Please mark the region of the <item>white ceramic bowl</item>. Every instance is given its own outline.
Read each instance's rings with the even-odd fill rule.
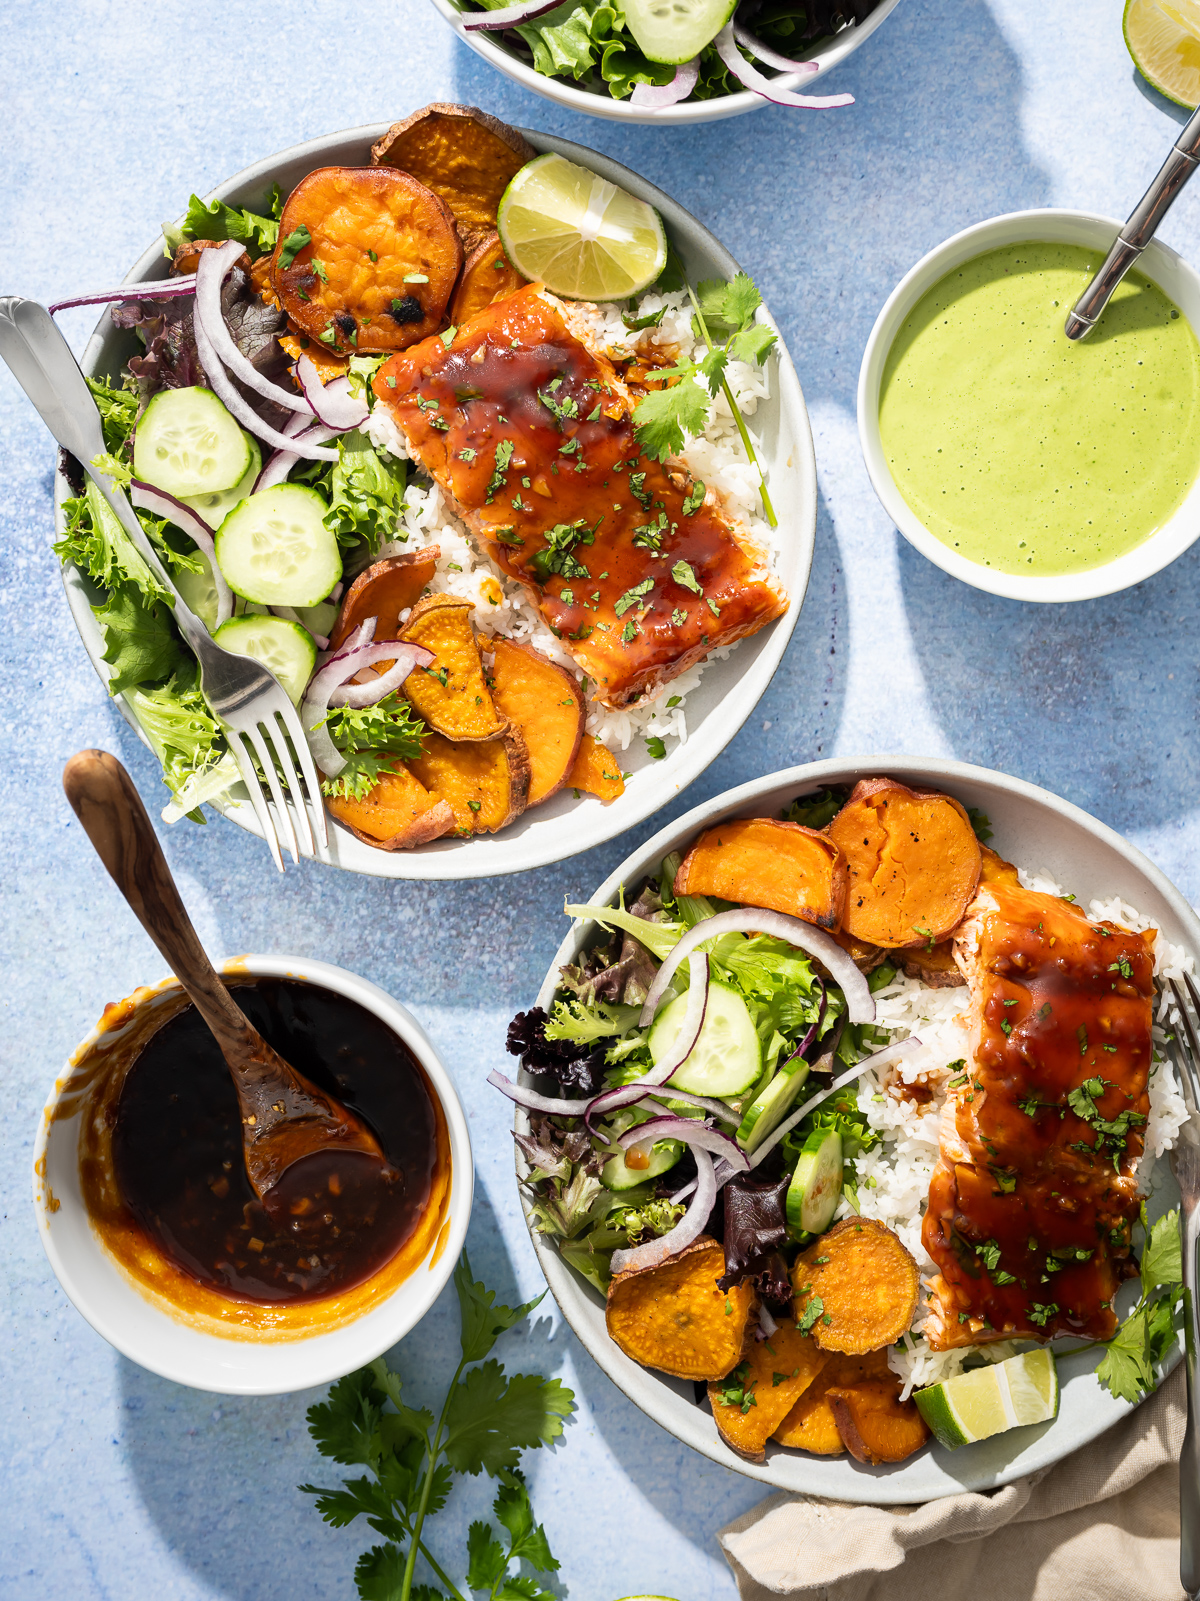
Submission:
[[[567,79],[541,75],[491,33],[463,29],[461,12],[448,0],[431,0],[436,8],[462,41],[504,75],[525,88],[570,110],[617,121],[654,125],[677,125],[719,120],[751,112],[769,103],[749,89],[706,101],[686,102],[653,110],[633,106],[628,99],[620,102],[612,97],[603,83],[590,88]],[[883,0],[862,25],[855,24],[817,43],[803,54],[803,59],[818,62],[818,74],[790,75],[777,79],[780,85],[808,94],[819,76],[831,70],[860,47],[893,11],[900,0]]]
[[[1062,1392],[1058,1417],[1052,1424],[1021,1429],[950,1452],[936,1444],[895,1466],[869,1467],[848,1457],[818,1458],[769,1444],[764,1464],[746,1462],[721,1441],[709,1409],[695,1402],[693,1386],[642,1367],[623,1354],[606,1333],[604,1299],[565,1264],[554,1245],[531,1227],[532,1239],[548,1283],[566,1319],[594,1359],[624,1394],[670,1433],[718,1463],[783,1491],[865,1503],[917,1503],[967,1491],[987,1491],[1043,1468],[1098,1436],[1132,1409],[1100,1388],[1094,1376],[1096,1351],[1057,1357]],[[775,815],[798,795],[829,783],[851,783],[883,772],[909,784],[945,790],[990,817],[996,850],[1019,865],[1044,869],[1086,903],[1094,897],[1118,895],[1153,918],[1167,939],[1200,955],[1200,919],[1164,875],[1118,834],[1052,793],[1003,774],[950,761],[882,756],[816,763],[769,775],[717,796],[688,813],[638,849],[588,898],[591,903],[610,904],[622,883],[630,889],[672,850],[684,850],[700,831],[734,815]],[[593,936],[591,927],[573,926],[565,938],[538,994],[537,1005],[550,1006],[560,965],[572,961]],[[1166,1160],[1159,1163],[1149,1208],[1152,1218],[1178,1203],[1178,1191]],[[523,1113],[517,1112],[517,1129],[528,1127]],[[1166,1366],[1173,1367],[1181,1354],[1176,1348]]]
[[[768,361],[772,394],[753,419],[779,518],[782,549],[776,571],[792,602],[784,615],[738,645],[726,659],[709,661],[701,684],[687,696],[688,741],[655,762],[639,738],[617,756],[631,776],[622,797],[607,805],[566,790],[523,815],[499,834],[463,839],[452,836],[409,850],[389,852],[367,846],[330,818],[326,863],[371,876],[423,880],[476,878],[529,870],[585,851],[636,825],[670,801],[714,760],[754,709],[786,650],[806,592],[816,529],[816,467],[806,405],[791,361],[781,341]],[[554,150],[655,205],[692,281],[733,277],[739,265],[708,230],[670,197],[623,166],[574,143],[522,129],[538,152]],[[390,126],[382,123],[325,136],[264,159],[220,185],[207,197],[262,210],[274,182],[286,196],[304,174],[324,165],[367,165],[371,146]],[[68,604],[92,664],[106,685],[113,669],[103,660],[104,641],[93,608],[99,594],[74,567],[63,572]],[[91,376],[115,375],[137,347],[134,337],[114,329],[106,312],[84,354],[83,369]],[[150,246],[128,275],[127,282],[161,281],[168,273],[160,241]],[[220,808],[238,826],[261,836],[261,829],[249,800]],[[58,533],[66,531],[62,503],[71,490],[60,472],[55,487]],[[141,731],[121,696],[116,699],[139,736]],[[764,309],[759,318],[776,326]]]
[[[132,1361],[174,1382],[193,1388],[227,1394],[274,1394],[325,1384],[366,1364],[389,1349],[421,1320],[449,1279],[463,1247],[472,1206],[473,1160],[466,1118],[456,1090],[423,1028],[402,1005],[371,983],[331,964],[294,957],[244,956],[225,966],[229,975],[303,978],[350,998],[382,1020],[417,1057],[440,1103],[449,1133],[452,1173],[444,1229],[426,1256],[390,1294],[354,1320],[323,1332],[260,1339],[216,1334],[170,1311],[136,1286],[104,1246],[90,1221],[81,1192],[79,1157],[82,1070],[91,1047],[107,1036],[101,1023],[72,1056],[47,1102],[35,1141],[34,1204],[43,1244],[62,1289],[95,1330]],[[178,993],[177,980],[138,993],[138,1013]]]
[[[964,558],[932,534],[905,501],[887,464],[879,433],[879,404],[882,375],[891,346],[906,317],[923,295],[952,269],[988,250],[1032,240],[1081,245],[1106,254],[1124,223],[1081,211],[1038,209],[1003,215],[963,230],[926,255],[901,280],[880,311],[866,346],[860,372],[857,406],[859,437],[871,480],[879,499],[901,533],[935,565],[976,588],[1017,600],[1052,603],[1092,599],[1130,587],[1153,575],[1178,557],[1200,534],[1200,477],[1172,518],[1138,547],[1115,560],[1083,572],[1059,576],[1026,576],[1001,572]],[[1170,296],[1200,335],[1200,274],[1169,246],[1153,239],[1137,265]]]

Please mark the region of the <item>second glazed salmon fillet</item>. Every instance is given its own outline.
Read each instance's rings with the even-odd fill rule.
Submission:
[[[1061,1334],[1108,1340],[1118,1326],[1112,1300],[1131,1267],[1131,1231],[1141,1202],[1135,1177],[1148,1115],[1155,936],[1088,919],[1075,905],[1008,880],[984,883],[955,941],[955,955],[970,986],[971,1053],[952,1082],[941,1125],[941,1152],[923,1225],[923,1243],[937,1266],[926,1333],[934,1350],[1011,1337],[1045,1339]]]
[[[717,649],[753,633],[786,610],[789,599],[770,572],[766,553],[723,507],[718,495],[699,496],[684,469],[664,466],[642,454],[634,434],[631,398],[607,356],[571,330],[571,310],[537,285],[488,306],[463,327],[429,339],[390,359],[375,376],[374,389],[407,440],[409,449],[500,568],[529,587],[544,618],[591,681],[601,704],[619,708],[658,688]]]

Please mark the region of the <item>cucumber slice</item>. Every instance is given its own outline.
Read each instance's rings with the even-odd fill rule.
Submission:
[[[283,484],[250,496],[225,517],[215,541],[218,564],[231,588],[246,599],[263,605],[312,606],[325,599],[342,575],[342,562],[335,535],[323,524],[329,506],[316,491],[300,485]]]
[[[752,1153],[775,1128],[791,1108],[809,1075],[810,1064],[798,1057],[784,1064],[746,1110],[737,1132],[737,1141],[748,1154]]]
[[[209,560],[203,551],[196,551],[203,564],[202,572],[180,571],[174,575],[175,584],[184,602],[203,623],[211,634],[217,626],[218,598]]]
[[[678,1163],[684,1149],[682,1142],[673,1139],[659,1140],[651,1148],[648,1167],[632,1168],[628,1166],[625,1152],[613,1157],[605,1163],[600,1175],[602,1183],[608,1188],[615,1191],[626,1191],[662,1175]]]
[[[313,639],[300,624],[271,615],[249,615],[230,619],[216,631],[213,639],[226,650],[251,657],[265,665],[276,677],[294,703],[299,704],[316,664],[316,648]]]
[[[250,496],[262,468],[262,456],[258,441],[246,432],[245,439],[250,451],[250,463],[246,471],[236,485],[230,489],[208,491],[197,495],[180,497],[186,505],[198,513],[213,531],[218,529],[226,516],[237,504]]]
[[[761,1046],[749,1011],[738,990],[718,981],[710,983],[704,1023],[693,1051],[670,1080],[671,1087],[698,1094],[723,1097],[737,1094],[754,1085],[761,1071]],[[646,1042],[656,1065],[665,1058],[680,1031],[687,1005],[686,992],[659,1011]]]
[[[725,26],[736,8],[737,0],[625,0],[625,22],[644,55],[654,62],[678,65],[692,60]]]
[[[340,610],[340,605],[330,602],[323,602],[311,607],[297,608],[297,614],[302,624],[311,632],[328,638],[332,635]]]
[[[789,1188],[786,1204],[787,1221],[794,1231],[815,1234],[823,1232],[832,1220],[842,1189],[843,1151],[841,1135],[836,1129],[816,1129],[806,1140]]]
[[[248,437],[215,394],[202,386],[162,390],[151,399],[136,428],[133,454],[134,476],[178,498],[233,489],[245,477],[251,461]]]

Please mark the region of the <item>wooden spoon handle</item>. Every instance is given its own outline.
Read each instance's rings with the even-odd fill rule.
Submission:
[[[107,870],[138,919],[200,1011],[227,1058],[232,1054],[242,1057],[263,1041],[236,1004],[209,962],[180,897],[142,800],[123,765],[108,752],[92,749],[74,754],[64,770],[63,785],[69,802]]]

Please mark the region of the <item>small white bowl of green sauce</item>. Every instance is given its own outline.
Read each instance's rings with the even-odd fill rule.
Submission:
[[[1121,222],[1073,210],[1031,210],[994,218],[957,234],[922,259],[897,285],[876,320],[864,354],[858,389],[858,430],[872,486],[902,534],[937,566],[977,588],[1014,599],[1053,603],[1094,598],[1135,585],[1168,565],[1200,534],[1200,275],[1170,247],[1153,240],[1087,340],[1073,343],[1062,332],[1067,313],[1107,254]]]

